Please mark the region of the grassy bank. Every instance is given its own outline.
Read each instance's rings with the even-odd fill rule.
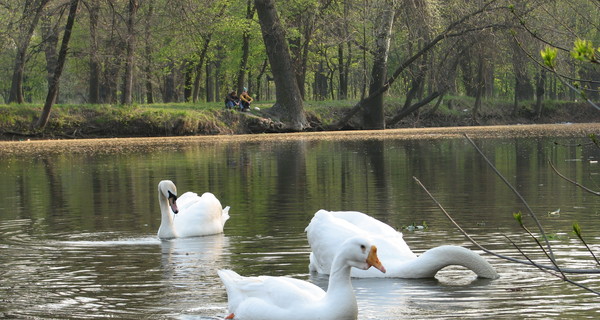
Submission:
[[[29,138],[78,138],[171,136],[194,135],[240,134],[268,132],[268,124],[270,120],[263,117],[263,111],[271,106],[272,102],[253,103],[259,110],[243,113],[224,109],[221,103],[182,103],[127,106],[111,105],[55,105],[46,129],[40,133],[31,128],[41,113],[42,105],[0,105],[0,135],[6,140]],[[585,103],[561,102],[547,102],[541,119],[536,119],[533,110],[533,102],[520,105],[516,115],[511,115],[512,103],[497,101],[484,103],[478,115],[476,123],[472,119],[472,99],[461,97],[452,97],[446,99],[435,111],[432,106],[427,106],[398,123],[393,127],[433,127],[538,123],[581,122],[595,122],[600,120],[600,112]],[[347,110],[352,107],[355,101],[310,101],[305,103],[305,108],[314,131],[319,130],[334,122]],[[391,117],[401,105],[388,100],[386,106],[386,113]],[[349,125],[347,129],[359,128],[357,117]]]

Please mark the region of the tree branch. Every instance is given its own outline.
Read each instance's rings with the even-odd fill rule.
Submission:
[[[467,134],[464,134],[465,138],[472,144],[475,149],[492,169],[496,174],[515,194],[521,201],[526,207],[537,226],[540,232],[546,243],[550,259],[554,261],[555,260],[552,248],[546,236],[543,228],[536,215],[521,194],[517,191],[515,187],[511,185],[508,181],[495,167],[491,162]]]
[[[434,202],[456,228],[472,243],[480,249],[485,252],[489,254],[505,260],[517,263],[526,265],[533,266],[547,270],[560,271],[553,265],[544,265],[533,262],[530,260],[524,260],[511,257],[499,254],[485,247],[480,244],[465,231],[460,226],[443,207],[439,202],[416,177],[412,177],[417,183],[427,194]],[[600,274],[600,269],[585,269],[563,268],[559,268],[563,273],[574,274]]]
[[[592,190],[573,180],[565,176],[557,170],[551,161],[548,161],[551,167],[558,176],[571,183],[585,191],[595,195],[598,196],[600,196],[600,192]]]
[[[369,104],[370,101],[387,91],[403,71],[415,61],[430,50],[441,41],[447,38],[459,36],[477,30],[482,30],[489,27],[487,26],[483,26],[479,28],[468,29],[463,32],[451,33],[458,26],[462,24],[466,21],[484,12],[496,9],[506,9],[504,8],[497,8],[489,9],[490,6],[498,0],[491,0],[479,9],[468,14],[450,24],[445,30],[428,43],[423,46],[423,48],[402,63],[394,72],[390,78],[377,90],[357,103],[339,120],[334,124],[329,127],[332,129],[338,129],[345,125],[363,106]]]

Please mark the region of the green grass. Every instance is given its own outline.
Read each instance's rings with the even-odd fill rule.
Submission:
[[[143,136],[251,133],[251,126],[256,128],[258,120],[248,115],[260,115],[260,112],[253,110],[248,114],[224,109],[223,102],[200,103],[158,103],[149,105],[139,104],[130,106],[103,104],[98,105],[86,104],[79,105],[61,104],[53,106],[50,119],[45,130],[41,132],[32,129],[42,110],[42,104],[0,105],[0,134],[9,135],[15,134],[50,137]],[[437,101],[433,102],[419,110],[420,115],[407,118],[400,126],[441,126],[470,124],[471,113],[475,100],[469,97],[446,96],[432,118],[427,117]],[[338,121],[344,112],[356,104],[357,100],[304,101],[304,108],[315,127],[325,127]],[[592,113],[584,103],[557,101],[546,101],[543,114],[553,122],[559,121],[589,122],[598,112]],[[511,101],[484,99],[478,116],[484,120],[479,124],[505,124],[510,122],[513,106]],[[531,117],[534,106],[534,101],[519,103],[519,117],[515,123],[521,123]],[[403,105],[403,99],[394,99],[387,97],[385,101],[385,111],[388,116],[394,115]],[[273,106],[274,101],[260,101],[252,104],[253,109],[257,107],[263,111]]]

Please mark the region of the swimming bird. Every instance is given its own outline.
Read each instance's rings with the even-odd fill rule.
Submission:
[[[341,242],[352,236],[359,235],[369,237],[381,252],[381,260],[386,262],[387,271],[386,275],[366,270],[352,269],[352,277],[385,277],[408,278],[427,278],[434,277],[437,272],[446,266],[455,265],[463,266],[473,271],[480,277],[493,279],[498,277],[497,272],[488,262],[475,252],[463,247],[451,245],[445,245],[433,248],[418,256],[414,254],[403,239],[402,234],[390,226],[361,212],[331,212],[324,210],[320,210],[314,216],[306,229],[308,239],[311,249],[309,271],[328,274],[332,264],[331,256]]]
[[[252,319],[271,320],[312,320],[316,319],[327,320],[334,320],[357,319],[358,311],[357,303],[350,277],[351,269],[356,268],[363,270],[368,269],[372,266],[381,272],[386,272],[377,255],[377,249],[368,239],[361,237],[351,237],[336,247],[336,253],[332,258],[329,281],[327,291],[309,282],[289,277],[260,276],[256,277],[244,277],[231,270],[219,270],[218,274],[225,285],[228,297],[228,307],[231,314],[225,319],[233,319],[248,320]]]
[[[187,192],[178,197],[175,184],[169,180],[162,180],[158,185],[158,194],[161,213],[161,224],[158,231],[158,237],[164,239],[201,236],[222,233],[225,222],[229,219],[229,206],[223,208],[219,200],[212,193],[207,192],[200,196],[193,192]]]

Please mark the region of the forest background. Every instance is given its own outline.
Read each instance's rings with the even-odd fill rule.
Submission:
[[[70,137],[211,134],[346,129],[380,129],[407,126],[428,126],[552,122],[588,122],[600,119],[598,108],[600,76],[597,45],[600,41],[600,3],[595,0],[461,0],[115,0],[0,0],[0,103],[0,129],[3,137],[38,136],[66,136]],[[255,100],[251,113],[225,111],[223,102],[226,92],[247,87]]]

